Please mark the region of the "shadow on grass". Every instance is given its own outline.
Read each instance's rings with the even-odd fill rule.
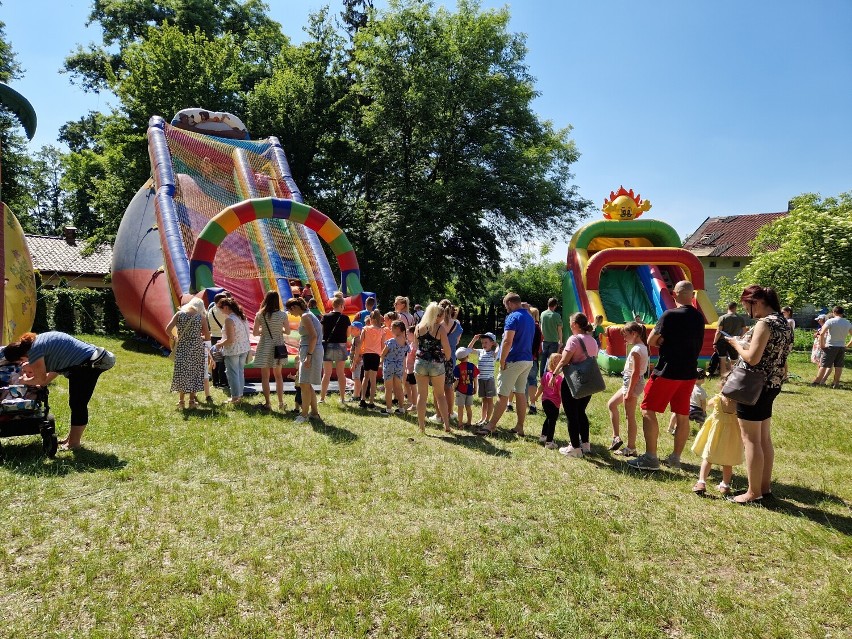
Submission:
[[[3,468],[21,475],[40,476],[63,476],[75,473],[94,472],[102,470],[119,470],[127,466],[127,461],[120,458],[112,453],[105,453],[85,447],[75,451],[59,451],[55,459],[45,457],[40,440],[24,445],[3,445]]]
[[[661,465],[660,470],[652,471],[635,469],[628,465],[628,459],[614,457],[605,446],[592,446],[592,454],[584,456],[583,460],[605,469],[624,475],[631,475],[639,479],[661,482],[667,482],[684,481],[690,474],[697,474],[698,468],[687,464],[682,464],[681,470],[673,470]]]
[[[484,437],[468,434],[463,434],[455,435],[441,431],[441,435],[429,435],[444,442],[464,447],[489,455],[497,457],[508,458],[512,456],[511,452],[493,445],[488,437]]]
[[[346,445],[354,443],[359,438],[357,434],[345,428],[339,427],[324,421],[311,420],[309,423],[314,432],[326,436],[333,443]]]
[[[802,517],[819,524],[836,530],[846,535],[852,535],[852,506],[836,495],[815,489],[778,482],[773,482],[773,491],[774,499],[768,500],[763,505],[766,509],[796,517]],[[851,515],[846,515],[828,512],[819,508],[819,505],[826,502],[845,508]]]
[[[151,340],[148,340],[135,337],[129,337],[123,341],[121,345],[122,349],[126,351],[151,355],[155,355],[164,357],[168,354],[162,347]]]

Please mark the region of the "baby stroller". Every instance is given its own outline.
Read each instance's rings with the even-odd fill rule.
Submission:
[[[48,391],[47,387],[34,387],[17,384],[20,374],[20,365],[3,362],[0,365],[0,438],[37,435],[41,435],[44,453],[51,458],[55,458],[58,448],[58,441],[55,431],[55,419],[49,410]],[[3,456],[2,446],[0,444],[0,460]]]

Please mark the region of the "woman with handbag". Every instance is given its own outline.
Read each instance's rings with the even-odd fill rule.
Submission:
[[[322,329],[322,344],[324,348],[323,373],[319,402],[324,402],[330,382],[333,367],[336,372],[339,390],[339,399],[341,404],[345,403],[346,380],[345,373],[345,366],[348,355],[347,340],[351,321],[343,312],[345,301],[342,294],[333,296],[332,305],[332,312],[323,315],[321,319]]]
[[[741,395],[737,408],[737,415],[745,451],[748,485],[746,493],[730,498],[736,503],[747,504],[771,497],[771,479],[774,461],[774,451],[770,431],[773,402],[780,392],[784,377],[785,364],[793,338],[793,332],[781,312],[779,299],[774,289],[753,285],[745,288],[740,299],[749,316],[757,320],[742,338],[727,337],[727,342],[739,353],[739,358],[722,390],[723,394],[736,399],[735,391],[743,392],[755,387],[752,393],[755,397]]]
[[[313,418],[320,419],[317,407],[317,397],[313,386],[321,384],[322,366],[324,351],[321,341],[322,333],[322,327],[319,319],[312,313],[308,311],[308,306],[303,298],[291,298],[284,304],[288,313],[300,319],[298,330],[300,337],[298,361],[297,383],[301,391],[301,412],[295,419],[295,423],[304,423]]]
[[[285,323],[288,321],[286,313],[281,310],[278,291],[268,291],[255,318],[253,330],[254,336],[259,336],[254,363],[261,371],[262,388],[265,399],[264,410],[271,410],[270,391],[270,370],[275,380],[279,411],[284,411],[283,382],[282,368],[288,356],[283,336]]]
[[[572,364],[576,366],[591,358],[592,362],[586,365],[597,367],[596,357],[598,353],[598,345],[593,336],[594,327],[583,313],[574,313],[570,318],[570,328],[573,334],[567,340],[562,354],[562,358],[553,374],[558,376],[563,369],[567,369],[561,385],[561,397],[568,423],[570,445],[559,449],[560,454],[570,457],[583,457],[584,453],[591,453],[589,432],[590,428],[586,410],[592,395],[581,393],[577,389],[573,393],[568,380]],[[583,395],[581,398],[574,395]]]

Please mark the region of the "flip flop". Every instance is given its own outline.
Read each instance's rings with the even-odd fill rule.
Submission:
[[[494,435],[495,431],[493,431],[483,427],[483,428],[478,429],[475,433],[476,435],[481,436],[489,436]]]

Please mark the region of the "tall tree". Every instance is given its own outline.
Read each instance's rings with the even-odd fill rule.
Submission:
[[[32,230],[37,233],[50,235],[57,234],[70,219],[65,204],[65,193],[61,184],[64,171],[63,166],[63,154],[57,146],[48,145],[42,147],[36,154],[31,163],[27,182],[28,190],[31,194],[33,199],[33,205],[28,213],[29,223]]]
[[[738,299],[743,287],[752,284],[775,287],[783,303],[798,309],[809,304],[818,308],[838,304],[852,304],[852,192],[846,192],[834,197],[822,197],[818,194],[804,194],[792,199],[789,214],[774,221],[760,230],[751,247],[754,258],[737,276],[734,285],[720,287],[720,299]]]
[[[526,49],[523,36],[508,32],[509,10],[481,11],[477,3],[461,0],[454,14],[423,0],[391,1],[388,10],[378,13],[355,37],[354,55],[355,91],[360,98],[352,123],[354,144],[360,156],[352,187],[367,236],[369,270],[380,291],[387,296],[393,288],[422,298],[451,281],[461,298],[474,296],[499,262],[499,251],[526,234],[554,235],[565,232],[584,216],[589,203],[578,196],[569,167],[579,156],[567,129],[558,130],[535,114],[531,102],[537,95],[525,61]]]

